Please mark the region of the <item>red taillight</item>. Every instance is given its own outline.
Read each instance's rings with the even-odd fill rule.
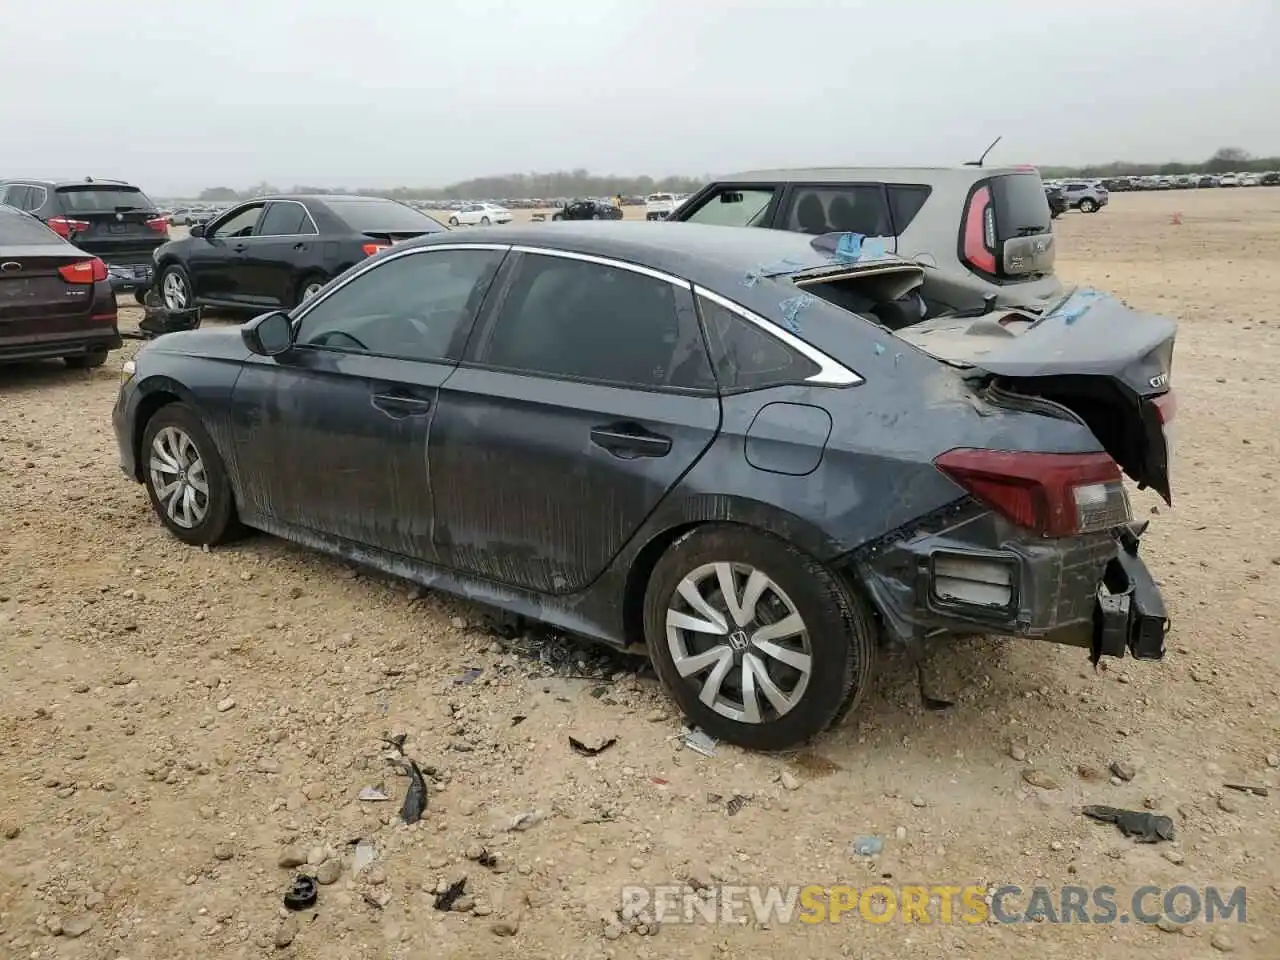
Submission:
[[[363,245],[363,251],[366,256],[372,256],[387,248],[391,245],[387,243],[367,243]]]
[[[82,233],[88,230],[90,226],[89,222],[59,216],[51,218],[47,221],[48,226],[64,239],[69,237],[74,233]]]
[[[64,281],[73,284],[89,284],[108,279],[108,272],[104,262],[99,257],[58,267],[58,271]]]
[[[163,234],[167,236],[168,232],[168,222],[166,218],[162,217],[158,217],[146,220],[146,226],[156,232]]]
[[[994,210],[992,204],[992,194],[989,186],[983,186],[973,193],[968,204],[963,227],[963,257],[972,267],[993,275],[996,271]]]
[[[933,463],[968,492],[1016,524],[1052,538],[1112,528],[1132,519],[1118,464],[1106,453],[1069,454],[1013,452],[958,447],[939,456]]]

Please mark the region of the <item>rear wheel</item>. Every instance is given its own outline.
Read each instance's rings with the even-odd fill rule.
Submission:
[[[145,483],[153,508],[164,525],[178,538],[192,545],[216,545],[238,530],[232,493],[223,463],[213,442],[194,409],[183,403],[173,403],[160,408],[151,418],[144,429],[141,451]]]
[[[107,358],[107,351],[103,350],[84,354],[68,356],[63,358],[66,366],[72,369],[90,369],[100,367],[104,364]]]
[[[172,311],[184,310],[193,306],[193,296],[189,276],[184,268],[177,264],[171,264],[164,268],[157,279],[162,301],[165,307]]]
[[[481,218],[480,223],[483,226],[489,226],[491,223],[490,218],[486,216]]]
[[[751,749],[778,750],[796,746],[822,731],[854,707],[867,688],[876,647],[873,621],[864,603],[830,570],[783,540],[746,527],[716,523],[696,529],[673,544],[654,568],[645,596],[644,627],[649,653],[660,678],[691,722],[717,738]]]
[[[1080,201],[1079,208],[1082,213],[1094,213],[1098,208],[1097,203],[1091,199],[1085,198]]]
[[[298,305],[310,299],[320,292],[326,284],[326,279],[315,275],[305,277],[300,283],[295,294],[295,305]]]
[[[451,216],[448,221],[448,225],[455,227],[459,226],[459,219],[455,216]]]

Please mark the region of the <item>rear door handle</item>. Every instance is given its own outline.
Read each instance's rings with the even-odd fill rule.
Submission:
[[[382,393],[371,396],[373,405],[384,412],[396,417],[406,417],[423,416],[430,412],[432,405],[432,399],[397,393]]]
[[[592,428],[590,432],[591,441],[615,456],[624,459],[630,459],[642,457],[659,458],[667,455],[671,451],[672,443],[671,438],[651,433],[633,424],[614,424]]]
[[[298,242],[293,245],[293,250],[301,250],[306,249],[307,244],[304,242]]]

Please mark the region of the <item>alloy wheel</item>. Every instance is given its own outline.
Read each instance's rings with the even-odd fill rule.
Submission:
[[[171,270],[164,275],[162,282],[162,293],[165,305],[169,310],[176,311],[186,309],[188,298],[186,285],[182,277],[175,271]]]
[[[157,433],[152,441],[149,467],[151,483],[157,500],[173,523],[185,529],[191,529],[199,525],[207,516],[209,508],[209,485],[204,461],[195,443],[186,432],[176,426],[166,426]]]
[[[325,285],[323,282],[313,281],[304,287],[302,293],[302,300],[305,301],[313,297],[321,291]]]
[[[740,723],[763,724],[787,714],[802,701],[812,675],[813,655],[806,623],[788,594],[765,573],[746,563],[716,562],[699,566],[680,581],[666,610],[666,638],[672,661],[680,677],[699,690],[699,701],[722,716]]]

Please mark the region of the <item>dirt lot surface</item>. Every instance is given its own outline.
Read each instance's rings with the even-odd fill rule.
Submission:
[[[260,535],[212,553],[186,547],[161,530],[141,489],[120,475],[109,418],[124,350],[99,371],[75,372],[53,363],[0,370],[0,957],[90,958],[643,957],[853,957],[1164,958],[1280,956],[1280,669],[1280,522],[1275,507],[1280,491],[1280,188],[1116,196],[1103,213],[1060,220],[1060,272],[1182,321],[1174,377],[1181,401],[1174,510],[1139,492],[1134,509],[1154,522],[1143,547],[1176,619],[1165,663],[1112,662],[1095,674],[1080,650],[981,639],[941,654],[934,670],[958,705],[941,715],[924,711],[903,658],[884,658],[874,693],[845,725],[797,756],[765,757],[721,746],[710,759],[676,744],[680,724],[654,680],[623,669],[603,680],[571,678],[498,644],[477,610]],[[1121,913],[1139,885],[1247,886],[1247,922],[1163,929],[1143,924],[871,924],[851,913],[841,924],[667,925],[651,936],[604,920],[625,884],[699,883],[1115,886]],[[1082,802],[1157,809],[1177,822],[1176,842],[1141,846],[1078,814]],[[424,820],[410,828],[396,822],[405,780],[386,768],[380,736],[404,732],[407,753],[435,770]],[[325,878],[316,910],[287,919],[281,905],[294,857]],[[471,911],[435,911],[432,890],[465,874]],[[568,737],[618,740],[592,759],[573,752]],[[353,876],[356,838],[376,847],[375,863]],[[867,835],[884,841],[878,857],[854,857],[850,843]],[[1223,789],[1228,781],[1271,787],[1266,798]],[[360,802],[361,788],[380,784],[390,802]],[[482,846],[499,858],[494,869],[467,859]]]

